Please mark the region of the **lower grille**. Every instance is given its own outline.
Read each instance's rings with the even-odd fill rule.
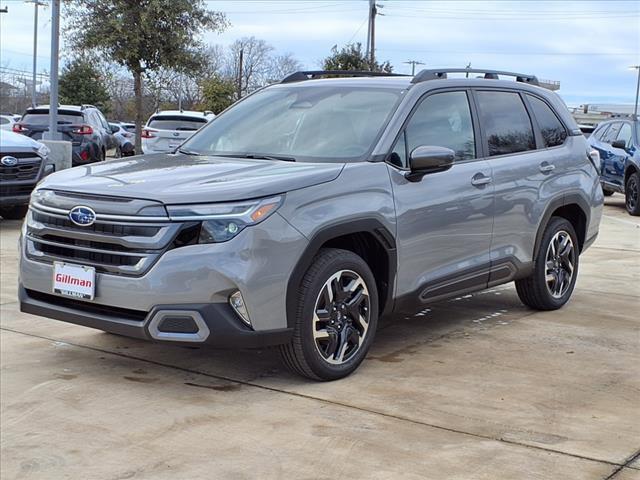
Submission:
[[[35,187],[35,183],[33,184],[10,185],[4,184],[0,184],[0,197],[21,196],[29,196]]]

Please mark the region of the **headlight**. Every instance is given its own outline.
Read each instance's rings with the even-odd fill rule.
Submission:
[[[48,157],[50,153],[50,149],[45,145],[43,144],[38,148],[37,152],[40,156],[44,157]]]
[[[228,241],[234,237],[246,227],[260,223],[274,213],[283,201],[283,195],[259,200],[228,203],[166,206],[172,221],[201,221],[198,243],[216,243]]]

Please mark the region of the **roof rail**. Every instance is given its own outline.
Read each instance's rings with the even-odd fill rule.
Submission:
[[[89,104],[82,104],[81,106],[81,110],[83,110],[87,108],[98,108],[93,105]]]
[[[290,74],[280,81],[280,83],[290,83],[313,79],[326,76],[366,77],[388,76],[405,77],[409,75],[373,71],[343,70],[319,70],[315,71],[300,71]]]
[[[485,79],[499,79],[499,75],[516,77],[516,81],[535,85],[539,85],[539,82],[536,76],[527,74],[504,71],[481,69],[459,68],[446,68],[444,69],[428,69],[422,70],[413,78],[412,83],[417,83],[430,80],[439,79],[446,79],[448,73],[474,73],[483,74]]]

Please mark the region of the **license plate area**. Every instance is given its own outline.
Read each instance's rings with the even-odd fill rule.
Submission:
[[[95,268],[87,266],[77,265],[60,262],[54,262],[53,277],[53,293],[60,295],[78,299],[89,300],[93,300],[95,295]]]

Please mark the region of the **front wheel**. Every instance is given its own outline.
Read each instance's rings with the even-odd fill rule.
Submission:
[[[517,292],[520,299],[527,306],[540,310],[555,310],[563,306],[569,299],[573,291],[577,277],[579,260],[579,248],[576,234],[572,224],[566,219],[559,217],[552,217],[544,232],[535,262],[532,274],[528,277],[515,282]]]
[[[280,347],[283,360],[287,367],[294,372],[314,380],[335,380],[349,375],[360,365],[371,345],[376,330],[378,317],[378,295],[374,276],[366,262],[353,252],[339,249],[321,249],[303,278],[297,296],[297,306],[293,337],[291,342]]]
[[[636,216],[640,216],[640,176],[638,172],[633,172],[628,178],[625,187],[625,205],[627,210],[630,215]]]

